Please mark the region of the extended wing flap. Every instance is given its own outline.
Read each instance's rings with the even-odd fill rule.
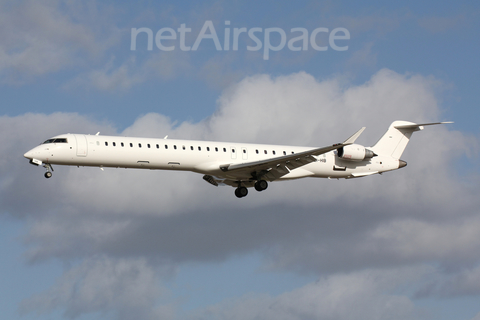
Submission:
[[[308,156],[297,158],[291,161],[286,162],[286,165],[289,170],[292,170],[300,167],[310,163],[316,161],[316,158],[311,155],[308,155]]]
[[[280,164],[275,167],[275,171],[280,175],[280,177],[289,173],[291,171],[285,166],[287,165]]]
[[[285,167],[281,165],[279,165],[277,166],[264,175],[264,177],[271,181],[278,179],[283,176],[289,173],[289,170]]]

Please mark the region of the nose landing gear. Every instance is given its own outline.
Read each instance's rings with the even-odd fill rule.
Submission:
[[[52,177],[53,173],[52,172],[54,171],[52,166],[50,165],[52,164],[46,163],[43,166],[45,167],[47,171],[44,176],[46,177],[44,178],[48,178],[47,179]]]

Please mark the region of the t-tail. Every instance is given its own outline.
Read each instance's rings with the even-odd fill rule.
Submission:
[[[390,126],[387,131],[374,146],[370,148],[374,153],[379,155],[386,156],[390,156],[395,159],[399,160],[406,147],[413,132],[423,130],[425,126],[441,124],[452,123],[454,122],[441,122],[429,123],[417,124],[412,122],[404,121],[394,121]]]

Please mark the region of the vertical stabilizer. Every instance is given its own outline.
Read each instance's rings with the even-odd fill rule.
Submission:
[[[396,159],[399,159],[407,145],[411,136],[413,131],[417,131],[423,129],[418,127],[402,129],[403,128],[397,128],[397,126],[407,125],[410,126],[415,125],[415,123],[404,121],[394,121],[389,127],[387,131],[380,139],[371,149],[374,152],[379,155],[391,156]]]
[[[374,152],[379,155],[383,155],[390,156],[396,159],[399,159],[406,147],[413,132],[423,130],[424,126],[440,124],[451,123],[453,122],[441,122],[429,123],[417,124],[412,122],[404,121],[394,121],[390,126],[387,131],[380,139],[371,149]]]

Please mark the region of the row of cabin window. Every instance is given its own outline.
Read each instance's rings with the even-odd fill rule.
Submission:
[[[138,147],[142,149],[142,144],[138,142]],[[122,141],[119,146],[124,147],[124,143]],[[276,151],[274,149],[271,154],[276,155]],[[114,147],[116,146],[116,142],[111,142]],[[147,148],[151,148],[151,144],[147,144]],[[159,144],[156,144],[156,148],[158,149],[160,148]],[[182,146],[182,150],[186,150],[186,146]],[[210,151],[210,147],[206,147],[206,151]],[[217,152],[219,151],[218,147],[215,147],[215,151]],[[223,152],[227,152],[227,148],[223,148]],[[268,154],[268,150],[264,150],[264,154]],[[106,140],[105,142],[105,146],[108,146],[108,142]],[[176,151],[177,147],[178,146],[174,145],[173,146],[173,147]],[[190,148],[193,152],[194,148],[195,147],[191,146],[190,147]],[[201,151],[201,147],[199,145],[197,150]],[[259,150],[257,148],[256,150],[256,154],[259,154]],[[130,147],[133,147],[133,143],[129,143]],[[286,151],[283,151],[283,155],[287,155]],[[168,145],[165,145],[165,149],[168,149]],[[232,153],[235,153],[235,149],[232,149]],[[243,153],[246,153],[246,149],[243,149]],[[291,153],[294,154],[293,150]]]

